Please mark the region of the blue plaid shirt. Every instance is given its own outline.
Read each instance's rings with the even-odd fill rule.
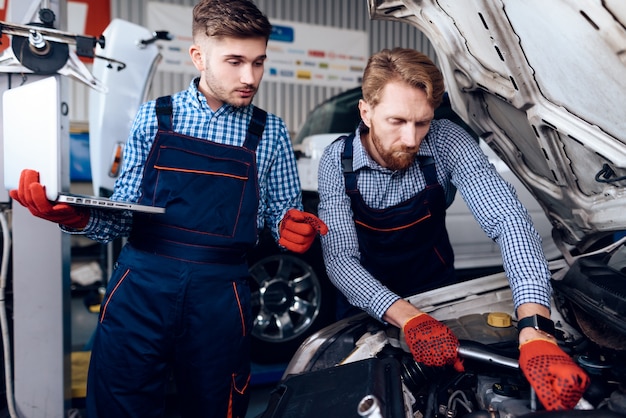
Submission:
[[[289,208],[302,209],[301,188],[294,154],[289,134],[283,120],[272,114],[268,114],[265,129],[257,150],[257,161],[259,192],[259,205],[257,215],[257,224],[260,230],[265,224],[270,227],[276,240],[278,236],[278,225]],[[238,108],[225,104],[215,112],[208,106],[205,96],[197,90],[197,78],[190,83],[189,89],[177,93],[172,96],[173,110],[173,130],[180,134],[209,140],[218,143],[239,146],[243,146],[249,121],[252,115],[252,106]],[[115,189],[111,199],[137,202],[142,194],[141,186],[143,168],[158,129],[158,125],[155,110],[155,101],[150,101],[141,105],[133,124],[124,151],[124,160],[121,173],[115,184]],[[125,211],[114,211],[92,210],[91,219],[83,232],[87,237],[100,242],[107,242],[115,238],[129,235],[132,225],[132,213]],[[198,210],[203,210],[202,202],[198,202]]]
[[[550,274],[541,244],[541,238],[534,228],[528,213],[516,196],[514,189],[500,176],[474,139],[460,127],[447,120],[433,120],[427,136],[420,146],[419,154],[431,156],[435,159],[438,180],[444,189],[448,206],[452,203],[457,189],[486,234],[500,245],[505,270],[511,286],[515,308],[524,303],[539,303],[549,308],[551,291]],[[336,141],[326,148],[320,162],[318,184],[320,198],[319,215],[330,230],[321,240],[327,272],[331,280],[347,297],[349,302],[379,319],[399,297],[382,284],[361,266],[359,247],[350,200],[345,191],[345,182],[341,165],[342,141]],[[353,167],[358,176],[358,188],[365,202],[374,209],[388,208],[412,197],[425,188],[425,180],[417,161],[405,171],[392,171],[382,167],[371,158],[363,148],[358,129],[354,141]]]

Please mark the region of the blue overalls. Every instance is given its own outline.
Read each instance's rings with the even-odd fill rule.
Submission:
[[[365,203],[357,187],[357,175],[353,170],[353,134],[344,139],[344,149],[342,155],[342,164],[345,181],[346,193],[350,198],[363,267],[382,283],[399,296],[404,297],[455,282],[454,264],[454,256],[445,225],[446,200],[443,189],[437,180],[434,159],[430,157],[418,157],[421,169],[425,177],[426,187],[412,198],[389,208],[381,209],[373,209]],[[356,308],[351,306],[343,294],[339,294],[337,304],[337,317],[342,318],[361,312]]]
[[[176,389],[181,417],[245,417],[249,396],[247,391],[250,375],[250,335],[252,324],[246,253],[257,240],[258,183],[256,164],[256,149],[264,130],[266,113],[255,106],[244,147],[236,147],[178,134],[173,131],[171,97],[158,98],[156,107],[159,129],[144,168],[140,203],[166,207],[166,214],[135,214],[132,232],[117,261],[102,305],[93,347],[88,380],[87,410],[89,418],[162,417],[167,393]]]

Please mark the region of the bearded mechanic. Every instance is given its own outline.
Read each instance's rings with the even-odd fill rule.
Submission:
[[[514,191],[500,176],[471,136],[449,120],[433,120],[435,109],[441,104],[444,91],[443,75],[428,57],[414,50],[397,48],[379,52],[369,59],[362,82],[362,98],[359,102],[361,123],[353,134],[342,137],[327,147],[321,159],[318,176],[319,216],[328,226],[330,232],[322,238],[323,255],[329,277],[341,293],[338,303],[338,317],[344,317],[361,309],[376,318],[401,328],[415,360],[427,366],[453,365],[459,372],[464,369],[457,353],[459,341],[449,328],[402,298],[455,282],[453,253],[445,226],[445,210],[453,202],[457,188],[485,233],[499,244],[512,291],[519,327],[520,367],[546,410],[573,409],[589,383],[588,377],[556,343],[553,324],[550,320],[550,275],[539,237],[526,210],[518,200]]]
[[[142,104],[136,117],[124,151],[124,163],[112,198],[166,207],[166,214],[151,215],[79,208],[48,202],[37,172],[24,169],[18,189],[10,192],[11,197],[41,218],[60,224],[67,232],[81,233],[103,243],[122,236],[129,236],[109,280],[94,339],[87,384],[87,414],[92,418],[150,417],[165,416],[165,396],[174,376],[181,417],[246,417],[250,371],[249,341],[252,322],[246,253],[257,242],[258,230],[267,224],[281,247],[298,252],[306,252],[318,232],[324,234],[327,228],[314,215],[303,212],[299,179],[289,134],[283,120],[251,104],[263,74],[271,23],[250,0],[201,0],[193,9],[191,60],[200,74],[184,91]]]

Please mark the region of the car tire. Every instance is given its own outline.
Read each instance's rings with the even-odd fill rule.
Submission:
[[[287,363],[302,342],[315,331],[333,322],[334,318],[334,288],[330,283],[324,270],[319,240],[303,255],[282,251],[266,240],[258,248],[263,250],[254,256],[249,265],[251,280],[253,323],[251,356],[253,362],[261,364]]]

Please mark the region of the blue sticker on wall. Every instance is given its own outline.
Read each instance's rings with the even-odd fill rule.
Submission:
[[[274,41],[294,43],[294,30],[292,27],[279,25],[272,25],[271,35],[269,39]]]

